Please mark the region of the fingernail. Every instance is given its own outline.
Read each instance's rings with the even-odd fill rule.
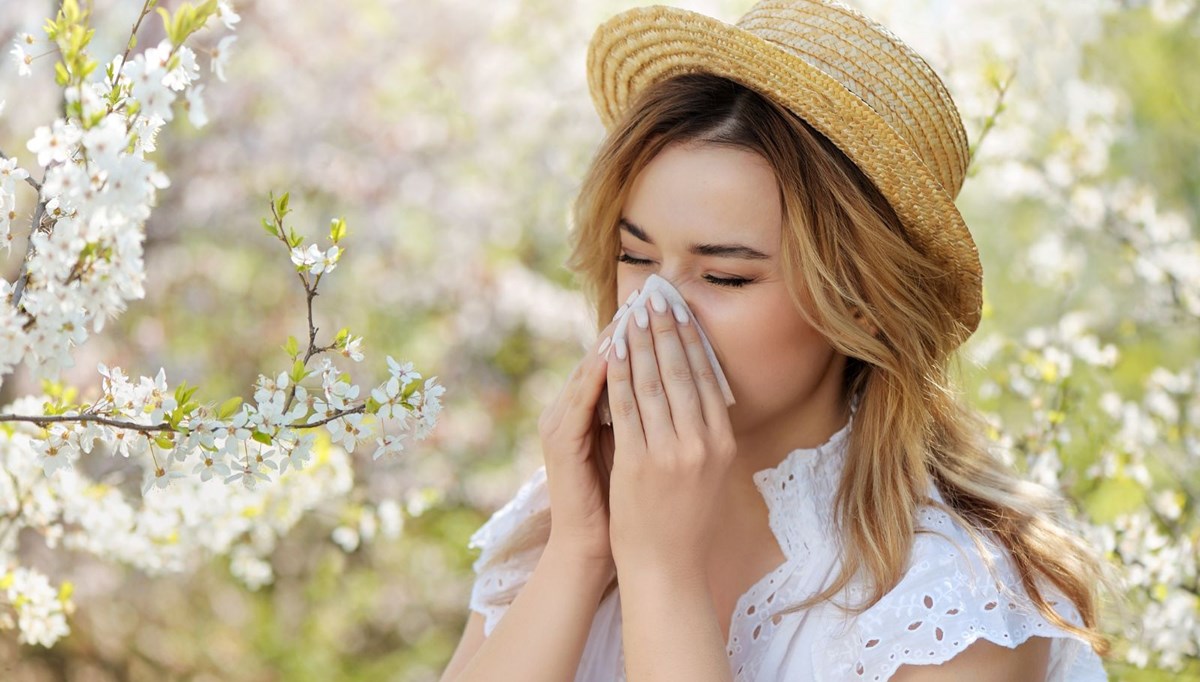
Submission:
[[[617,310],[613,316],[612,321],[617,320],[628,308],[628,304],[622,304]]]
[[[616,350],[617,357],[623,360],[626,358],[627,352],[626,341],[622,338],[617,338],[614,342],[614,346]]]
[[[640,292],[638,289],[634,289],[627,298],[625,302],[626,304],[630,304],[639,294]]]
[[[655,311],[661,313],[667,311],[667,302],[661,293],[657,290],[650,293],[650,301]]]
[[[676,320],[681,324],[688,324],[688,315],[683,305],[677,303],[673,305],[673,309]]]
[[[597,353],[599,355],[603,355],[605,351],[608,347],[612,341],[612,337],[606,337],[599,347]]]
[[[637,325],[644,329],[648,328],[649,322],[649,316],[644,306],[637,306],[633,311]]]

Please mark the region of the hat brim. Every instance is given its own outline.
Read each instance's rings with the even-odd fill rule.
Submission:
[[[825,72],[753,33],[700,13],[664,5],[629,9],[611,17],[597,28],[588,47],[587,72],[590,94],[604,126],[610,132],[639,93],[654,83],[685,73],[708,72],[737,81],[780,102],[828,138],[872,180],[897,213],[915,246],[945,264],[947,281],[943,288],[964,328],[959,343],[976,330],[981,315],[982,281],[978,252],[964,220],[951,197],[911,147],[871,106]]]

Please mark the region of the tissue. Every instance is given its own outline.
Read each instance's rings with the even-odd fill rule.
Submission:
[[[643,306],[649,311],[653,310],[648,302],[651,291],[659,291],[667,301],[669,307],[678,304],[686,310],[690,324],[695,324],[706,354],[711,364],[724,397],[726,406],[734,405],[735,401],[722,368],[715,355],[705,333],[682,296],[669,281],[655,274],[651,274],[647,278],[641,290],[633,292],[626,301],[625,309],[618,312],[618,321],[612,334],[613,342],[606,353],[616,353],[613,349],[617,338],[627,339],[627,328],[631,317],[630,313],[636,306]],[[607,385],[599,398],[598,409],[601,424],[612,424]]]

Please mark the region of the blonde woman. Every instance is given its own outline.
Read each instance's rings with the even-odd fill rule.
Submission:
[[[608,134],[588,170],[576,203],[571,266],[604,328],[538,423],[546,462],[470,540],[480,549],[467,629],[442,679],[447,681],[775,681],[1102,680],[1107,643],[1097,626],[1103,566],[1071,528],[1061,498],[1018,477],[988,453],[984,424],[954,391],[948,365],[980,320],[982,274],[972,238],[954,204],[970,157],[960,118],[943,84],[926,62],[879,24],[840,4],[816,0],[763,0],[733,25],[681,9],[657,6],[624,11],[600,26],[589,48],[589,84]]]

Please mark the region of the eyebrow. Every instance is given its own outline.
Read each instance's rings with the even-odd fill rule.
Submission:
[[[740,244],[693,243],[688,248],[689,252],[697,255],[736,258],[751,260],[770,260],[771,256],[751,247]],[[648,244],[655,245],[655,243],[645,231],[622,216],[618,222],[620,228],[628,232]]]

